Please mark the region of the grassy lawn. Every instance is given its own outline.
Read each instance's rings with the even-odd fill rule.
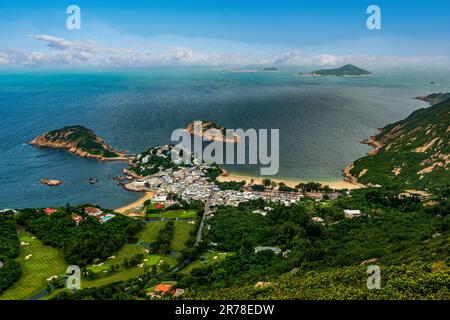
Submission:
[[[185,244],[187,240],[189,237],[189,233],[193,230],[195,229],[195,224],[190,223],[185,221],[176,221],[174,222],[175,228],[173,238],[171,242],[171,249],[175,251],[180,251],[185,248]]]
[[[181,209],[179,210],[175,210],[159,213],[146,214],[148,218],[161,218],[174,219],[178,217],[179,218],[187,218],[194,219],[198,218],[198,216],[195,210],[188,210]]]
[[[218,251],[208,250],[208,251],[201,254],[202,259],[198,259],[194,261],[180,271],[180,273],[184,274],[188,274],[195,268],[200,268],[209,264],[224,260],[227,256],[230,256],[234,254],[234,253]]]
[[[149,244],[155,241],[159,231],[164,227],[165,222],[159,221],[153,221],[155,222],[150,222],[145,225],[143,229],[139,232],[137,236],[138,236],[139,240],[143,241],[148,244]]]
[[[145,263],[150,266],[155,265],[159,268],[156,269],[160,272],[162,271],[158,266],[161,260],[163,260],[169,264],[172,268],[176,266],[177,264],[177,262],[176,257],[168,255],[169,256],[157,255],[149,255],[145,258],[149,260]]]
[[[47,246],[43,245],[42,242],[28,233],[21,231],[19,233],[20,241],[29,243],[29,245],[20,247],[20,254],[17,260],[21,265],[22,269],[22,274],[21,278],[1,295],[0,299],[11,300],[20,300],[27,299],[43,290],[48,282],[47,279],[55,275],[59,276],[64,274],[68,264],[64,261],[63,254],[60,250]],[[33,255],[27,260],[24,258],[31,253]]]
[[[134,244],[125,244],[114,256],[117,258],[113,259],[108,259],[94,266],[93,264],[87,268],[96,273],[98,272],[102,272],[109,269],[111,265],[120,265],[126,258],[130,258],[137,254],[145,254],[145,248],[142,246]]]
[[[106,285],[112,283],[120,281],[125,281],[130,279],[135,278],[144,273],[144,268],[136,267],[131,267],[133,268],[120,269],[120,271],[104,277],[96,278],[98,279],[88,280],[82,279],[81,284],[81,288],[87,288],[98,287]]]
[[[108,276],[97,278],[99,279],[88,280],[81,278],[81,289],[87,288],[98,287],[110,284],[116,282],[129,280],[137,277],[144,273],[144,268],[134,267],[133,268],[123,269],[119,272],[112,274]],[[50,300],[58,294],[67,289],[58,289],[53,291],[48,295],[42,298],[42,300]]]

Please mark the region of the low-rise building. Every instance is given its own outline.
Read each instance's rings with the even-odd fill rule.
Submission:
[[[100,209],[95,207],[91,207],[89,206],[84,208],[84,212],[90,216],[94,216],[95,217],[99,216],[104,212]]]
[[[254,252],[257,253],[263,251],[271,251],[277,254],[281,253],[281,249],[277,247],[263,246],[258,246],[254,248]]]
[[[43,210],[46,215],[50,215],[56,212],[57,212],[57,210],[53,208],[46,208]]]
[[[351,218],[360,217],[362,214],[360,210],[344,210],[345,217],[347,218]]]

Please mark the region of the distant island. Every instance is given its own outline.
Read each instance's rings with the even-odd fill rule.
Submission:
[[[445,189],[450,179],[450,97],[429,107],[417,110],[405,119],[382,128],[378,134],[364,141],[375,148],[368,155],[354,162],[344,169],[344,174],[348,180],[365,184],[369,186],[378,185],[385,187],[390,186],[413,189],[436,191]]]
[[[262,69],[265,71],[272,71],[273,72],[278,71],[278,69],[273,67],[269,67]]]
[[[300,75],[305,76],[370,76],[374,75],[371,72],[350,64],[348,64],[339,68],[333,69],[322,69],[318,70],[308,73],[300,73]]]
[[[209,141],[219,141],[229,143],[240,143],[241,139],[238,135],[234,134],[232,138],[226,137],[226,128],[218,124],[211,121],[206,120],[194,121],[188,124],[188,126],[184,129],[192,135],[201,136],[204,140]],[[194,129],[195,122],[201,122],[202,127],[200,133],[196,133]]]
[[[73,126],[68,126],[55,130],[47,132],[37,137],[28,144],[34,145],[34,146],[66,150],[81,157],[94,158],[100,160],[128,160],[128,158],[108,145],[90,129],[84,127],[80,125],[75,125]]]

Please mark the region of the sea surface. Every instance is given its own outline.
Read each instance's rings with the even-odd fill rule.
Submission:
[[[370,148],[359,141],[375,133],[378,128],[401,119],[427,104],[411,98],[433,92],[450,92],[450,73],[400,72],[378,73],[373,77],[349,78],[325,77],[321,78],[299,77],[294,69],[276,72],[236,73],[223,68],[183,68],[179,67],[132,70],[60,72],[0,72],[0,208],[12,208],[59,206],[93,203],[109,208],[115,208],[136,200],[141,194],[126,191],[113,180],[127,165],[122,162],[105,162],[77,157],[64,151],[38,148],[25,144],[41,133],[68,125],[80,124],[92,129],[115,148],[135,153],[155,145],[169,143],[172,131],[177,128],[184,128],[190,121],[203,119],[214,121],[228,128],[280,129],[280,169],[278,177],[302,180],[337,180],[341,178],[341,169],[350,162],[366,154]],[[260,171],[258,166],[233,166],[227,168],[239,173],[256,174]],[[50,187],[39,184],[41,178],[61,179],[66,183],[57,187]],[[94,185],[89,184],[89,178],[97,178],[100,182]]]

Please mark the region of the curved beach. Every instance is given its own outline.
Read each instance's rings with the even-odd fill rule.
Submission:
[[[307,181],[282,179],[276,178],[272,178],[269,176],[265,177],[236,174],[231,173],[225,176],[220,176],[216,179],[221,182],[232,181],[241,181],[245,180],[248,184],[252,178],[255,184],[262,184],[262,179],[269,179],[277,183],[283,182],[290,187],[294,187],[301,182],[309,182]],[[346,189],[350,190],[359,189],[363,187],[358,184],[353,183],[343,180],[336,180],[334,181],[314,181],[328,186],[333,189],[340,190]]]
[[[154,197],[154,192],[145,192],[145,194],[139,199],[125,206],[115,209],[114,211],[118,213],[125,214],[126,214],[126,212],[130,210],[143,205],[145,201],[150,200]]]

